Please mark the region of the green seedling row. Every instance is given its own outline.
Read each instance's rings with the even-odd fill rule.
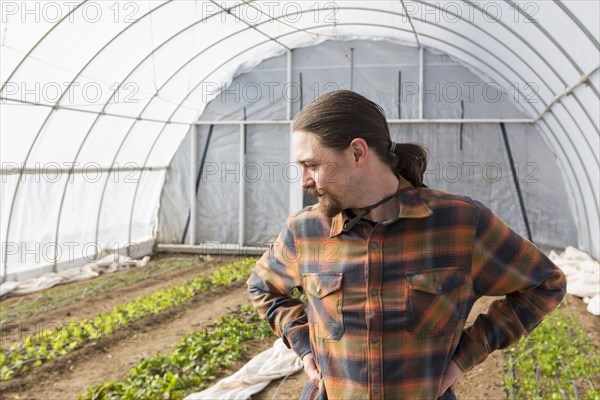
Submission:
[[[0,351],[0,380],[6,380],[40,365],[46,361],[54,359],[70,352],[88,343],[109,335],[119,336],[128,331],[124,328],[129,324],[179,305],[200,293],[226,285],[238,280],[247,278],[255,262],[252,257],[244,260],[223,266],[208,276],[198,276],[188,282],[171,287],[160,289],[150,295],[136,299],[126,304],[117,306],[109,313],[101,313],[94,318],[81,321],[71,321],[66,324],[46,329],[39,333],[28,337],[22,342]]]
[[[597,384],[600,380],[600,357],[597,350],[593,348],[575,316],[565,306],[561,306],[546,318],[529,336],[507,351],[508,355],[507,371],[503,384],[509,399],[556,399],[560,400],[569,399],[577,399],[596,400],[600,399],[600,392]]]
[[[79,400],[114,400],[118,399],[133,400],[144,399],[151,400],[182,399],[191,391],[198,391],[206,388],[217,379],[222,371],[244,355],[244,341],[267,338],[273,335],[267,322],[260,319],[257,313],[249,306],[245,306],[228,315],[221,317],[215,324],[203,330],[186,335],[176,346],[175,351],[169,354],[153,356],[147,359],[143,358],[137,366],[131,369],[124,380],[100,384],[87,389],[84,395],[79,397]]]

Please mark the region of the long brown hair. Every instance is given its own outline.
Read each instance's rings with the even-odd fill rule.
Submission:
[[[427,166],[428,156],[427,149],[422,145],[415,143],[397,143],[394,154],[390,154],[391,139],[384,111],[379,105],[354,92],[346,90],[340,90],[325,94],[314,101],[296,115],[293,124],[293,131],[303,131],[317,135],[324,146],[338,150],[346,149],[355,138],[362,138],[384,163],[388,164],[396,174],[400,174],[414,186],[423,186],[423,176]]]

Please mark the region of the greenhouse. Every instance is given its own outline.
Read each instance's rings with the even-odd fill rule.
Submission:
[[[546,255],[567,275],[569,295],[535,332],[542,336],[493,353],[480,367],[466,373],[455,389],[459,398],[569,398],[600,397],[600,365],[597,330],[600,307],[600,167],[600,3],[587,1],[286,1],[237,0],[233,1],[1,1],[0,116],[2,178],[0,200],[2,341],[0,393],[7,398],[63,398],[65,392],[83,398],[183,398],[207,388],[236,371],[274,342],[275,336],[249,305],[245,283],[256,261],[273,246],[289,216],[320,202],[303,189],[303,170],[293,157],[293,118],[322,95],[346,89],[358,93],[382,107],[393,142],[424,144],[430,155],[424,178],[425,187],[477,199]],[[306,377],[294,356],[275,382],[235,398],[299,398]],[[212,357],[205,343],[222,342],[217,351],[232,357]],[[482,299],[472,310],[485,313],[491,302]],[[536,341],[555,343],[547,348],[535,348]],[[181,354],[199,357],[183,365]],[[481,378],[491,383],[475,388]]]

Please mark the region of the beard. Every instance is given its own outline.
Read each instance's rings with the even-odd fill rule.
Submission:
[[[331,218],[340,213],[343,209],[340,201],[339,200],[328,195],[327,192],[322,189],[312,188],[307,189],[308,193],[319,200],[319,209],[326,217]]]

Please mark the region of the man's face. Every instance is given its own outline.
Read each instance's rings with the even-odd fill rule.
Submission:
[[[351,174],[352,165],[348,151],[341,152],[325,147],[314,134],[301,131],[297,131],[293,133],[292,142],[295,161],[299,164],[302,170],[302,187],[319,200],[321,210],[325,216],[332,217],[348,206],[348,202],[356,193],[350,189],[354,186]]]

